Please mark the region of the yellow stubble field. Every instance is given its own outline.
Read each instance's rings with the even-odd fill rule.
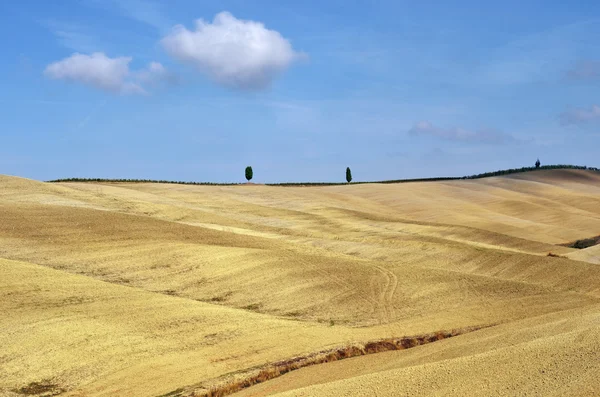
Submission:
[[[477,180],[313,187],[245,186],[199,186],[164,184],[47,183],[0,175],[0,395],[130,396],[201,395],[213,386],[244,378],[253,370],[274,363],[382,339],[460,331],[464,334],[405,350],[385,352],[307,367],[242,390],[238,395],[382,395],[600,395],[600,281],[598,245],[580,251],[561,244],[600,234],[600,176],[590,171],[556,170]]]

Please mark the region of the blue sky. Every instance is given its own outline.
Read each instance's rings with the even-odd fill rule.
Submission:
[[[346,165],[351,167],[356,181],[435,176],[455,176],[532,165],[538,156],[543,164],[560,163],[599,166],[600,110],[600,3],[591,1],[557,2],[528,1],[480,2],[389,1],[153,0],[23,0],[0,3],[3,61],[0,65],[0,114],[1,118],[0,173],[45,180],[66,177],[144,178],[228,182],[243,182],[245,165],[253,165],[256,182],[344,180]]]

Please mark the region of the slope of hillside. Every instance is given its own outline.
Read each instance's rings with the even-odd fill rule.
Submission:
[[[478,180],[377,185],[306,187],[237,186],[225,187],[157,184],[45,183],[0,175],[0,307],[7,315],[0,319],[0,363],[8,369],[0,379],[0,394],[13,395],[29,384],[49,380],[71,395],[83,396],[108,395],[154,396],[258,365],[353,342],[493,324],[504,325],[410,350],[431,352],[429,361],[414,361],[413,366],[439,365],[440,350],[450,342],[461,346],[480,343],[492,329],[500,335],[478,351],[458,348],[449,357],[467,367],[481,364],[476,357],[494,354],[510,346],[512,334],[523,334],[530,344],[544,346],[530,354],[572,354],[565,344],[548,345],[563,332],[550,325],[561,312],[575,332],[598,332],[594,325],[600,301],[600,275],[594,255],[557,244],[600,234],[600,177],[583,170],[553,170]],[[401,377],[408,376],[409,351],[390,353],[390,365],[369,373],[348,369],[366,382],[379,382],[377,373],[389,370]],[[308,369],[298,372],[298,388],[321,382]],[[332,368],[328,382],[347,382],[347,388],[357,387],[352,379],[340,378]],[[587,354],[598,346],[593,340],[580,348]],[[577,383],[576,376],[559,381]],[[396,390],[393,382],[381,390]],[[547,257],[549,251],[565,257]],[[346,361],[370,360],[371,356]]]
[[[590,262],[588,263],[600,264],[600,245],[596,245],[594,246],[572,252],[566,255],[568,258],[576,260]]]
[[[408,350],[382,353],[305,368],[238,393],[239,397],[280,396],[362,396],[366,395],[389,396],[503,396],[526,395],[561,396],[594,396],[600,394],[600,342],[600,306],[594,305],[586,308],[559,312],[486,329]]]
[[[233,309],[112,284],[28,263],[0,260],[0,278],[2,282],[0,309],[3,314],[0,324],[0,336],[2,371],[0,390],[6,393],[35,382],[46,382],[62,389],[73,390],[82,387],[75,395],[158,395],[202,379],[215,377],[236,367],[243,368],[278,358],[292,355],[299,351],[310,351],[350,336],[343,328],[335,335],[325,326],[286,321],[246,311]],[[285,338],[294,338],[294,346],[278,342]]]

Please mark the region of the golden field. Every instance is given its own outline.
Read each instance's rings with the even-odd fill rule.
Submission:
[[[581,170],[544,170],[503,177],[458,181],[311,187],[245,185],[228,187],[130,183],[47,183],[0,175],[0,396],[124,396],[201,395],[213,386],[226,384],[268,364],[383,339],[455,331],[461,335],[404,350],[377,353],[303,368],[241,391],[239,396],[353,396],[452,395],[461,396],[568,395],[587,396],[600,395],[600,245],[580,250],[561,245],[600,234],[600,174]]]

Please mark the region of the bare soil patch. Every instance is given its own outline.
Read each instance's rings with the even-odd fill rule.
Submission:
[[[46,397],[55,396],[64,393],[66,390],[58,385],[49,382],[44,380],[39,382],[33,382],[19,389],[15,390],[16,393],[24,395],[33,395],[41,397]]]

